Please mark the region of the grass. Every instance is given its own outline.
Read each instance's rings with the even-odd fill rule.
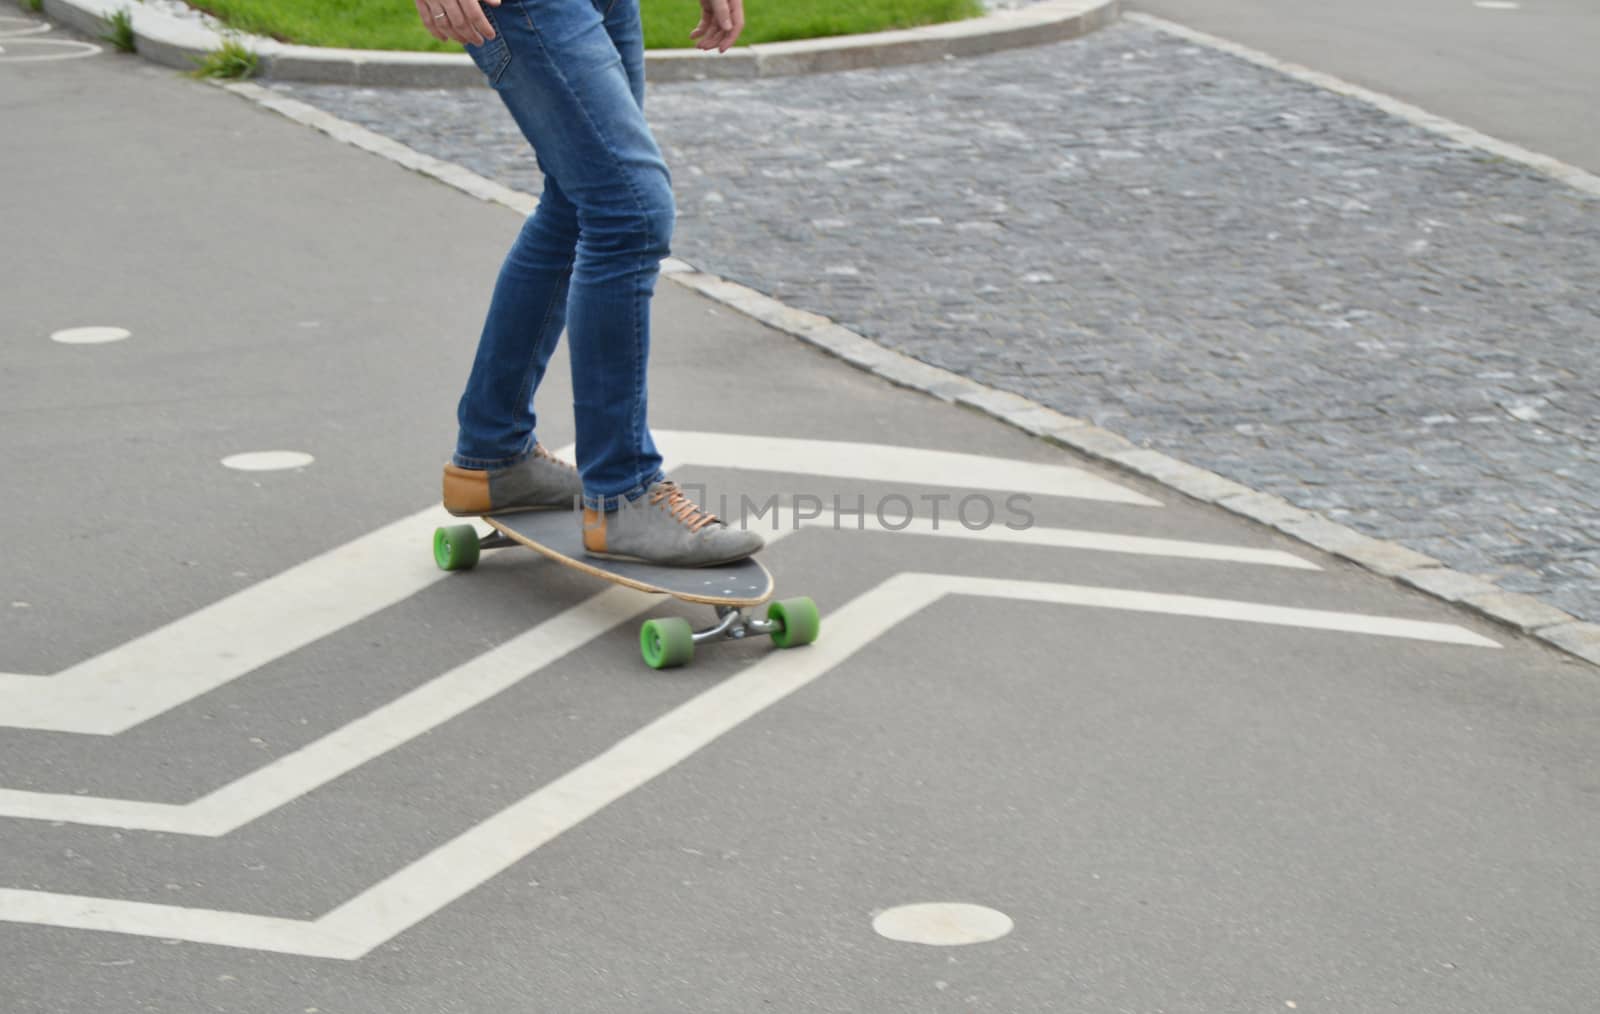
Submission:
[[[198,66],[189,74],[198,78],[244,79],[253,76],[258,68],[259,56],[235,39],[227,39],[220,48],[195,61]]]
[[[136,39],[132,24],[131,11],[125,7],[114,12],[108,17],[103,19],[106,30],[101,37],[121,52],[132,53],[136,51]]]
[[[238,30],[309,45],[395,50],[452,51],[460,47],[434,39],[422,27],[413,5],[395,0],[344,0],[338,4],[320,0],[192,0],[193,5],[217,15]],[[740,43],[767,42],[869,32],[956,20],[982,14],[981,0],[746,0],[747,26]],[[642,7],[647,48],[684,48],[693,45],[687,35],[699,20],[698,0],[643,0]]]
[[[19,0],[19,5],[25,10],[37,13],[42,11],[43,5],[43,0]]]

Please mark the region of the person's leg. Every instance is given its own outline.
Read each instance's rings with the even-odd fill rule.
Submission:
[[[547,176],[537,210],[526,221],[501,267],[465,391],[458,404],[459,434],[453,464],[467,469],[500,469],[525,460],[535,444],[535,415],[532,400],[564,328],[569,286],[578,234],[577,213],[552,176]]]
[[[580,235],[579,263],[592,270],[580,269],[579,293],[570,305],[582,320],[592,311],[595,328],[627,322],[637,336],[630,371],[620,370],[601,345],[570,345],[580,464],[583,472],[586,504],[603,510],[621,500],[634,501],[663,479],[660,457],[647,424],[648,391],[647,368],[651,336],[650,306],[661,260],[667,255],[676,213],[670,176],[643,116],[646,81],[640,0],[592,0],[619,60],[623,78],[640,116],[619,134],[619,156],[632,164],[638,174],[639,203],[649,217],[642,245],[630,243],[617,228]],[[608,276],[618,262],[629,277]],[[626,405],[626,416],[616,408]]]

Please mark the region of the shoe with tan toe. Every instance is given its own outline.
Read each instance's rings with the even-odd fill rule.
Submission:
[[[470,469],[451,464],[445,466],[443,478],[443,505],[449,513],[459,516],[476,516],[532,510],[575,510],[582,504],[582,481],[576,468],[553,455],[540,445],[536,445],[528,457],[517,464],[498,469]]]
[[[752,555],[765,546],[759,533],[731,527],[690,500],[675,483],[666,480],[651,486],[643,496],[612,511],[603,512],[587,508],[583,511],[583,544],[589,556],[679,567],[704,567],[732,563]]]

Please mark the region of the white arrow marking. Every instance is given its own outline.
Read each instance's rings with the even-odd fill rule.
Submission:
[[[445,576],[434,568],[418,532],[454,520],[437,507],[410,516],[47,679],[0,672],[0,726],[97,735],[116,735],[401,601]],[[769,468],[843,478],[1098,499],[1153,506],[1160,504],[1076,468],[912,448],[707,433],[662,431],[656,434],[663,453],[678,463],[731,468]]]
[[[15,889],[0,889],[0,921],[111,932],[353,961],[445,907],[616,800],[654,779],[745,721],[817,679],[904,620],[948,594],[963,594],[1371,634],[1495,648],[1497,643],[1453,625],[1213,599],[1050,583],[908,573],[889,579],[827,617],[823,639],[805,649],[774,653],[648,724],[615,745],[419,859],[315,921]]]
[[[373,532],[49,678],[0,673],[0,726],[113,736],[415,594],[446,575],[435,567],[418,536],[449,518],[441,508],[430,508]]]
[[[287,756],[187,804],[169,804],[114,798],[0,789],[0,816],[212,837],[221,837],[289,803],[478,705],[576,648],[596,634],[646,610],[659,599],[619,588],[602,593]],[[937,527],[921,518],[905,531],[923,535],[1032,545],[1210,559],[1310,569],[1316,565],[1277,551],[1059,529],[1010,530],[998,527],[973,532],[958,525]],[[780,529],[766,534],[769,546],[795,531],[792,517],[785,512]],[[832,520],[817,518],[802,523],[826,526]],[[420,544],[423,527],[409,541]]]
[[[660,597],[615,586],[554,617],[345,726],[191,803],[177,804],[0,789],[0,816],[212,837],[221,837],[371,761],[478,705],[587,643],[600,633],[659,604]]]
[[[658,446],[665,455],[682,462],[911,485],[933,488],[962,488],[1104,501],[1131,505],[1160,507],[1161,503],[1082,469],[1068,466],[1035,463],[982,455],[877,444],[695,432],[656,433]]]
[[[968,529],[955,520],[945,519],[936,524],[928,518],[912,518],[901,528],[899,518],[891,518],[888,526],[873,515],[837,514],[830,510],[819,517],[794,517],[784,514],[784,525],[845,531],[862,531],[929,536],[1007,544],[1260,565],[1307,570],[1322,570],[1317,564],[1283,551],[1204,542],[1117,534],[1078,529],[1035,527],[1014,530],[999,524],[977,529]]]

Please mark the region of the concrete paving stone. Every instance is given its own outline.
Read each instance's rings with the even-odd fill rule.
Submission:
[[[1538,633],[1543,637],[1559,645],[1569,652],[1600,665],[1600,624],[1584,622],[1574,622],[1540,629]]]
[[[1147,447],[1310,510],[1348,505],[1362,533],[1424,547],[1446,565],[1478,574],[1503,565],[1526,590],[1589,620],[1600,620],[1600,582],[1561,568],[1570,543],[1537,526],[1519,529],[1515,559],[1467,536],[1499,532],[1518,501],[1555,511],[1565,529],[1600,528],[1600,256],[1600,201],[1517,164],[1434,136],[1374,108],[1139,25],[1123,24],[1074,42],[949,63],[781,80],[671,84],[653,89],[650,108],[681,202],[675,249],[683,259],[840,322],[895,350],[1117,432],[1128,445],[1084,431],[1096,454]],[[514,187],[537,190],[538,174],[512,124],[484,93],[290,87],[291,94]],[[1453,510],[1445,539],[1419,537],[1443,506]]]
[[[1450,601],[1461,601],[1469,599],[1481,599],[1498,594],[1498,589],[1491,583],[1464,573],[1444,568],[1433,567],[1401,572],[1397,577],[1403,582]]]
[[[1555,607],[1529,596],[1508,592],[1500,591],[1483,595],[1470,596],[1460,601],[1467,605],[1497,619],[1527,631],[1574,622],[1570,615]]]
[[[1241,495],[1224,498],[1218,503],[1229,510],[1275,527],[1309,521],[1313,516],[1278,497],[1268,493],[1251,492]]]

